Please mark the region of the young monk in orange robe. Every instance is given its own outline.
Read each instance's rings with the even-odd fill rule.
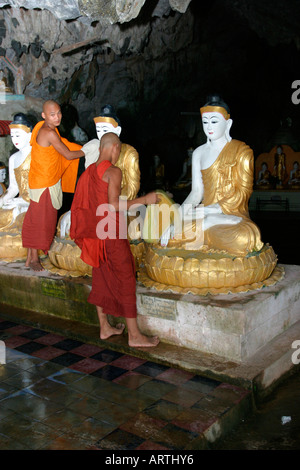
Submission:
[[[36,271],[43,270],[38,254],[38,250],[43,250],[46,255],[54,238],[57,221],[57,211],[62,205],[62,192],[74,192],[78,170],[79,158],[85,155],[80,145],[70,142],[66,139],[61,138],[57,128],[60,124],[62,116],[60,107],[55,101],[49,100],[44,103],[42,115],[44,121],[40,121],[33,130],[30,145],[32,145],[30,170],[28,179],[30,200],[30,205],[23,221],[22,234],[23,246],[28,249],[26,265]]]
[[[99,158],[96,163],[90,165],[79,179],[71,208],[71,221],[70,236],[81,249],[81,259],[93,267],[92,274],[92,289],[87,301],[96,305],[100,326],[100,339],[106,339],[113,335],[123,334],[124,325],[119,324],[113,328],[108,321],[107,315],[121,316],[125,318],[128,330],[128,344],[132,347],[145,347],[156,346],[160,340],[156,337],[149,338],[140,332],[137,323],[136,294],[135,264],[127,238],[121,238],[119,231],[119,219],[122,215],[119,210],[126,210],[134,204],[154,204],[158,202],[157,194],[153,192],[134,200],[118,202],[121,191],[122,171],[114,165],[118,159],[121,148],[121,143],[117,135],[113,133],[107,133],[101,138]],[[97,229],[98,223],[106,217],[108,231],[101,233]],[[99,207],[103,209],[102,216],[98,216],[96,212]]]

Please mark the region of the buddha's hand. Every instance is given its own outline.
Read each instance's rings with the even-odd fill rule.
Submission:
[[[70,235],[71,216],[71,211],[67,211],[61,218],[60,225],[60,234],[61,238],[65,238]]]
[[[214,204],[206,206],[204,206],[204,216],[205,216],[212,214],[221,214],[223,213],[221,208],[219,204],[217,203]]]
[[[160,242],[161,242],[161,246],[167,246],[169,241],[169,240],[174,238],[174,225],[170,225],[164,232],[161,237]]]
[[[98,159],[99,155],[99,151],[100,141],[97,139],[93,139],[82,146],[81,150],[84,152],[85,156],[85,169],[87,169],[90,164],[95,163]]]
[[[242,218],[237,216],[224,214],[220,214],[213,214],[207,215],[204,219],[204,224],[203,229],[204,231],[216,225],[234,225],[240,223],[242,220]]]
[[[13,198],[5,198],[5,196],[4,195],[1,199],[0,197],[0,208],[8,209],[12,209],[16,207],[16,203]]]

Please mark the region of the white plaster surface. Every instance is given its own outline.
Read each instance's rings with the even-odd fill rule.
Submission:
[[[300,320],[300,266],[290,265],[284,265],[285,275],[283,279],[273,286],[246,293],[236,294],[199,296],[159,293],[153,290],[143,288],[139,286],[137,290],[137,301],[140,327],[149,334],[158,334],[163,341],[192,349],[222,356],[230,360],[242,361],[252,356],[262,347]]]

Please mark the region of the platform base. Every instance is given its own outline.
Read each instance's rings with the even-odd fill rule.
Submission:
[[[256,390],[262,395],[273,386],[278,380],[297,366],[300,361],[300,355],[295,348],[295,342],[300,339],[300,266],[284,265],[285,278],[273,286],[243,294],[212,295],[202,296],[159,293],[143,286],[137,285],[138,322],[142,331],[147,334],[159,334],[161,342],[157,348],[132,349],[127,345],[127,334],[120,337],[114,337],[105,343],[108,347],[194,372]],[[91,288],[91,278],[64,278],[46,271],[34,272],[25,267],[23,263],[8,263],[0,262],[0,288],[2,311],[9,318],[16,318],[24,323],[33,324],[96,344],[100,342],[98,320],[94,305],[88,304],[86,300]]]

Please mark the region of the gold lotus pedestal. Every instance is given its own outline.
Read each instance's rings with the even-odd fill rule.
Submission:
[[[76,245],[74,241],[69,238],[62,238],[56,236],[48,253],[48,257],[42,263],[45,268],[51,272],[63,276],[75,277],[88,276],[92,276],[92,267],[83,262],[81,258],[80,259],[81,252],[80,248]],[[143,241],[137,240],[139,241],[130,241],[130,245],[131,251],[135,260],[136,268],[138,270],[144,256],[145,247]]]
[[[245,292],[274,284],[284,276],[284,268],[277,266],[277,257],[271,246],[265,244],[261,251],[244,257],[238,257],[222,251],[207,249],[192,251],[181,249],[174,249],[162,248],[156,245],[147,245],[145,251],[144,266],[139,273],[139,279],[142,284],[148,287],[152,287],[160,291],[167,291],[187,293],[188,292],[200,295],[239,292]]]

